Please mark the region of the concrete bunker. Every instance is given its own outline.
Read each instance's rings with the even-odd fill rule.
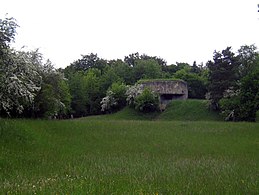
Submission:
[[[148,81],[141,81],[141,85],[142,83],[143,87],[147,87],[149,88],[160,95],[160,101],[161,109],[167,105],[167,104],[173,100],[186,100],[188,97],[188,89],[187,84],[185,81],[179,80],[150,80]]]

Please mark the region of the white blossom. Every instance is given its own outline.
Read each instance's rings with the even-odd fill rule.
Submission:
[[[132,105],[134,102],[135,98],[143,92],[144,88],[142,84],[136,84],[133,86],[129,87],[127,91],[126,92],[126,96],[127,96],[126,100],[129,105]]]
[[[12,55],[12,59],[13,59],[12,63],[8,64],[2,64],[0,71],[0,110],[3,109],[9,115],[10,111],[15,109],[18,113],[22,113],[24,109],[24,105],[29,104],[33,102],[37,92],[41,89],[41,78],[39,75],[39,68],[38,70],[39,65],[34,64],[30,57],[29,52],[13,52],[9,54]]]
[[[107,91],[107,96],[104,97],[101,102],[101,111],[106,111],[110,110],[112,106],[116,106],[118,103],[116,99],[114,97],[114,93],[110,90]]]

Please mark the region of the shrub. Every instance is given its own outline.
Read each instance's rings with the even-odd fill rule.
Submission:
[[[221,110],[221,114],[227,122],[228,121],[234,121],[238,120],[239,117],[238,116],[240,112],[240,97],[239,93],[234,94],[236,95],[230,96],[226,96],[219,101],[219,103]]]
[[[127,88],[125,84],[121,83],[120,83],[114,82],[111,87],[107,90],[106,96],[102,99],[101,104],[101,111],[106,111],[111,112],[116,111],[120,109],[126,105],[126,97],[125,92],[126,94],[126,88]]]
[[[136,84],[133,86],[129,87],[127,91],[126,92],[126,97],[127,97],[126,99],[127,103],[130,107],[134,108],[134,102],[137,96],[141,94],[143,91],[143,85],[141,84]]]
[[[159,110],[159,96],[148,88],[145,88],[141,94],[136,97],[134,103],[136,111],[137,110],[141,112],[145,112],[145,113],[157,111]]]
[[[258,69],[244,77],[241,81],[241,83],[240,90],[235,91],[231,90],[227,90],[225,93],[224,97],[219,101],[220,105],[221,111],[225,117],[225,120],[242,121],[255,121],[256,119],[256,113],[259,109],[259,69]]]

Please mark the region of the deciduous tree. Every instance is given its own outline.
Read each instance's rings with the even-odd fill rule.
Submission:
[[[210,105],[213,110],[218,110],[220,109],[219,105],[219,101],[222,97],[223,99],[223,94],[226,90],[231,88],[235,88],[237,83],[236,82],[238,79],[238,68],[239,64],[237,56],[231,51],[231,47],[227,47],[226,49],[221,52],[217,52],[217,51],[214,52],[213,61],[208,61],[207,66],[209,70],[208,81],[209,79],[209,84],[208,88],[209,92],[208,98],[210,101]]]

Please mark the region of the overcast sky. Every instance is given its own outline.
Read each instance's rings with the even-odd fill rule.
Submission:
[[[99,57],[109,60],[118,58],[122,59],[128,54],[137,52],[162,57],[170,64],[177,62],[187,62],[191,64],[195,61],[205,63],[212,58],[214,50],[220,50],[224,49],[228,46],[232,46],[236,51],[241,45],[248,44],[254,44],[259,47],[259,15],[257,6],[259,0],[139,0],[21,0],[7,0],[1,2],[0,13],[2,19],[8,12],[8,16],[16,18],[19,25],[18,32],[14,46],[18,49],[25,45],[29,49],[39,48],[44,57],[49,59],[54,63],[56,68],[65,67],[74,61],[80,58],[82,54],[97,53]]]

